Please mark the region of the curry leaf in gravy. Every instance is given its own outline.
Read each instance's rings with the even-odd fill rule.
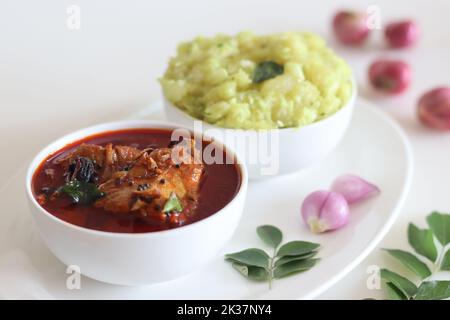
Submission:
[[[104,193],[99,190],[95,184],[76,180],[72,180],[61,187],[58,190],[59,193],[62,193],[68,196],[72,199],[74,203],[85,205],[91,204],[92,203],[104,196]]]
[[[260,83],[266,80],[273,78],[282,74],[283,74],[284,70],[284,69],[283,65],[281,65],[273,61],[263,61],[257,65],[253,73],[253,80],[252,78],[253,83]]]
[[[182,205],[180,201],[174,192],[172,192],[169,198],[165,204],[163,210],[164,213],[175,212],[181,212],[183,209]]]

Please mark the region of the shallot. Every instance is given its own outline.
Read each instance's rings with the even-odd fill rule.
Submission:
[[[337,229],[347,224],[349,217],[349,209],[348,204],[344,197],[340,194],[335,192],[320,190],[312,193],[306,197],[302,205],[301,210],[302,217],[313,233],[320,233],[331,230]]]
[[[364,13],[348,11],[340,11],[333,17],[333,29],[336,36],[338,40],[344,44],[349,45],[361,45],[367,38],[369,34],[369,29],[367,25],[366,16]]]
[[[427,92],[419,99],[418,105],[418,116],[422,123],[429,127],[441,130],[450,130],[450,87],[440,87]]]
[[[385,31],[385,37],[390,47],[395,48],[403,48],[411,46],[416,43],[419,36],[419,28],[417,24],[413,21],[409,20],[401,21],[391,23],[386,26]]]
[[[380,190],[377,186],[355,175],[343,175],[337,178],[333,183],[331,187],[331,190],[340,194],[346,199],[349,204],[353,204],[364,200],[368,198],[378,194]]]
[[[301,214],[304,221],[313,233],[319,233],[339,229],[348,223],[350,211],[349,204],[353,204],[362,201],[379,193],[380,189],[373,184],[355,175],[348,174],[338,177],[333,183],[331,187],[331,191],[325,190],[316,191],[310,194],[305,198],[301,207]]]
[[[373,87],[378,90],[385,93],[394,94],[398,94],[404,91],[409,87],[411,80],[411,71],[410,66],[406,63],[402,61],[398,60],[378,60],[370,65],[369,72],[369,80]]]

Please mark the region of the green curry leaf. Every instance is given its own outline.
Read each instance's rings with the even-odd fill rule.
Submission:
[[[62,193],[68,196],[72,199],[74,203],[85,205],[91,204],[92,203],[104,196],[104,193],[99,190],[95,184],[76,180],[72,180],[61,187],[58,190],[59,193]]]
[[[257,281],[268,281],[269,290],[272,286],[273,279],[283,278],[301,272],[307,271],[316,265],[321,260],[318,258],[313,258],[318,252],[319,244],[302,241],[292,241],[285,244],[277,251],[277,249],[281,243],[283,236],[281,230],[271,225],[264,225],[257,228],[257,234],[265,243],[273,248],[273,253],[271,257],[263,250],[256,248],[251,248],[237,252],[225,255],[225,260],[231,263],[233,268],[246,278]]]
[[[274,278],[278,278],[277,279],[281,278],[297,273],[309,270],[310,269],[320,261],[320,259],[305,259],[303,260],[296,260],[286,263],[282,264],[278,266],[274,269]]]
[[[422,283],[419,287],[416,295],[415,300],[435,300],[446,299],[450,297],[450,281],[427,281]]]
[[[277,253],[278,258],[279,257],[288,256],[296,256],[306,254],[311,252],[314,251],[320,247],[320,245],[316,243],[309,242],[303,241],[291,241],[281,246]]]
[[[264,251],[260,249],[255,248],[251,248],[238,252],[225,255],[226,260],[249,266],[254,266],[263,268],[267,269],[269,266],[269,262],[270,258],[268,254]]]
[[[318,251],[313,251],[308,253],[296,256],[286,256],[282,257],[275,262],[275,267],[281,266],[282,265],[293,261],[304,260],[309,259],[317,255]]]
[[[413,224],[411,222],[408,227],[408,239],[410,244],[414,249],[417,253],[427,258],[432,262],[436,261],[437,255],[437,250],[434,241],[433,234],[431,230],[425,229],[420,229]]]
[[[264,226],[259,226],[257,229],[257,233],[260,238],[268,245],[276,249],[281,242],[282,240],[282,232],[277,228],[273,226],[269,225],[262,225]]]
[[[385,249],[387,252],[398,260],[406,267],[420,277],[421,281],[417,284],[417,277],[413,277],[412,280],[394,272],[384,269],[380,269],[380,276],[385,282],[385,289],[389,298],[393,300],[437,300],[450,298],[450,281],[430,281],[437,272],[445,270],[450,270],[450,249],[447,245],[450,241],[450,215],[433,212],[426,218],[430,229],[420,229],[411,222],[408,226],[408,239],[409,243],[414,249],[416,253],[425,257],[430,261],[424,261],[415,255],[407,251],[396,249]],[[441,246],[436,246],[436,239],[443,245]]]
[[[253,83],[260,83],[264,81],[275,77],[279,75],[283,74],[284,70],[283,66],[273,61],[263,61],[257,65],[253,73],[253,80],[252,78]]]
[[[416,285],[409,280],[402,276],[396,273],[386,269],[381,269],[380,272],[381,278],[391,283],[402,292],[405,296],[409,298],[413,297],[416,293],[417,289]]]
[[[407,300],[407,298],[399,288],[395,286],[392,282],[387,282],[386,285],[386,290],[390,299],[393,300]]]
[[[443,270],[450,271],[450,249],[448,249],[446,253],[445,253],[441,263],[440,269]]]
[[[441,244],[444,246],[450,243],[450,215],[437,212],[433,212],[426,219],[429,226],[432,231]]]
[[[267,280],[269,276],[269,272],[264,268],[254,266],[250,266],[236,262],[232,263],[233,268],[239,272],[243,276],[255,281],[265,281]]]
[[[416,257],[416,256],[406,251],[394,249],[386,249],[387,252],[398,260],[405,266],[416,274],[422,279],[424,279],[430,276],[431,272],[427,265]]]

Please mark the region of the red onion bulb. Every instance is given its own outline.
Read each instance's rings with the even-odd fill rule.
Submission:
[[[450,87],[440,87],[427,92],[419,99],[418,106],[418,115],[421,122],[427,126],[433,128],[441,130],[450,130]]]
[[[377,90],[384,93],[393,94],[398,94],[403,92],[409,87],[411,80],[411,70],[410,66],[406,63],[402,61],[398,60],[377,60],[370,65],[368,74],[371,85]]]
[[[419,27],[414,21],[408,20],[390,23],[386,26],[385,31],[385,37],[390,47],[395,48],[404,48],[409,47],[416,43],[418,39],[419,35]]]
[[[344,44],[349,45],[360,45],[365,42],[369,34],[369,29],[366,22],[366,15],[363,13],[348,11],[340,11],[333,17],[333,29],[336,36],[339,41]]]

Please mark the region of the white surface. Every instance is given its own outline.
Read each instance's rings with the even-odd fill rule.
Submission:
[[[227,143],[232,143],[232,147],[244,162],[248,170],[250,180],[259,180],[270,179],[277,175],[285,175],[304,170],[322,160],[332,152],[343,138],[352,118],[357,92],[356,87],[352,96],[346,105],[337,112],[327,118],[304,127],[300,130],[296,128],[290,128],[256,131],[250,131],[221,128],[207,123],[202,123],[202,130],[213,137]],[[165,114],[168,121],[181,124],[194,129],[196,123],[200,122],[171,103],[166,99],[163,100]],[[265,154],[275,154],[276,156],[262,159]]]
[[[87,229],[76,226],[57,218],[42,208],[35,199],[32,189],[32,180],[36,170],[48,156],[54,154],[66,146],[90,136],[109,131],[140,128],[161,128],[173,130],[181,127],[157,121],[141,120],[129,120],[112,123],[101,124],[74,132],[55,141],[42,150],[32,162],[27,171],[26,188],[29,204],[37,229],[52,253],[68,266],[77,264],[82,274],[97,280],[118,285],[143,285],[173,280],[192,272],[215,258],[231,238],[237,227],[242,215],[246,199],[248,180],[246,166],[238,166],[242,180],[238,191],[233,199],[223,208],[210,217],[182,228],[141,234],[121,234]],[[225,149],[230,157],[236,156],[233,151]],[[223,148],[222,144],[214,142],[216,146]]]
[[[433,209],[450,211],[450,199],[448,195],[448,182],[450,178],[450,134],[437,133],[422,127],[416,120],[415,105],[418,96],[425,90],[439,84],[450,84],[450,18],[450,2],[445,0],[319,1],[268,0],[250,1],[231,0],[223,1],[124,1],[54,0],[32,1],[19,0],[15,1],[1,1],[0,20],[0,147],[3,155],[0,168],[0,190],[19,177],[13,175],[23,169],[37,151],[49,142],[68,132],[91,124],[120,119],[159,98],[160,90],[155,79],[162,74],[168,56],[174,53],[175,44],[198,34],[233,33],[243,29],[252,29],[258,32],[270,32],[288,30],[309,30],[318,32],[330,39],[337,51],[345,57],[354,68],[361,95],[373,101],[404,128],[412,143],[415,166],[413,184],[400,218],[379,247],[408,248],[405,233],[409,220],[424,226],[424,216]],[[379,41],[380,31],[375,32],[372,42],[360,50],[343,48],[335,45],[330,36],[329,26],[330,16],[339,7],[363,7],[375,3],[381,7],[383,21],[399,17],[415,17],[420,24],[423,36],[418,46],[411,50],[387,51]],[[401,97],[384,99],[374,95],[366,87],[366,71],[369,61],[381,55],[402,57],[413,64],[414,81],[409,91]],[[343,280],[325,293],[321,298],[359,299],[369,296],[380,296],[380,292],[368,290],[366,286],[366,267],[375,264],[397,268],[395,263],[377,250]],[[12,281],[15,276],[30,279],[25,288],[40,288],[39,281],[47,280],[33,277],[35,270],[54,257],[45,254],[31,264],[27,264],[27,257],[17,251],[1,258],[2,266],[19,271],[5,280]],[[34,234],[29,227],[24,229],[17,223],[9,227],[14,231],[14,236],[0,235],[1,246],[33,240]],[[69,31],[66,27],[66,9],[69,4],[78,4],[81,9],[81,31]],[[14,190],[18,208],[25,200],[19,190]],[[64,272],[60,265],[54,264],[48,272]],[[33,246],[38,250],[42,243],[36,242]],[[18,267],[13,261],[25,261]],[[0,202],[14,201],[1,197]],[[2,285],[0,290],[8,290]],[[5,227],[3,219],[0,224]]]
[[[24,241],[22,246],[15,241],[2,250],[7,267],[15,262],[17,270],[34,265],[34,271],[22,281],[16,271],[0,269],[0,277],[13,278],[4,289],[4,297],[12,297],[11,292],[21,295],[23,283],[37,282],[36,290],[24,292],[36,298],[99,298],[176,299],[197,298],[247,299],[262,298],[277,299],[314,298],[342,278],[368,255],[389,230],[400,212],[410,186],[412,171],[412,160],[408,143],[397,125],[375,108],[362,101],[357,101],[355,114],[350,127],[340,146],[326,159],[306,171],[269,180],[250,183],[243,217],[233,237],[218,256],[195,272],[174,281],[138,288],[112,286],[85,278],[81,280],[82,290],[67,290],[64,286],[67,275],[63,272],[55,272],[52,268],[62,264],[52,259],[45,259],[42,266],[35,263],[48,254],[48,248],[33,248],[41,241],[37,239],[31,243],[26,240],[22,231],[16,236]],[[177,250],[166,246],[174,243],[184,235],[194,242],[200,236],[204,236],[203,242],[212,242],[226,233],[217,231],[218,224],[225,229],[231,229],[234,219],[224,219],[226,212],[183,228],[158,234],[97,236],[99,232],[81,231],[35,209],[33,212],[40,230],[44,232],[52,250],[66,263],[79,265],[83,271],[104,279],[119,279],[116,268],[122,267],[123,279],[136,279],[129,275],[131,261],[147,264],[142,255],[157,256],[149,240],[173,253]],[[248,247],[264,247],[256,236],[255,227],[264,224],[274,224],[283,230],[285,242],[298,239],[321,243],[322,247],[318,256],[323,260],[310,271],[274,282],[273,289],[269,291],[267,283],[249,283],[223,260],[223,254],[242,250]],[[301,220],[299,210],[301,201],[312,190],[327,188],[334,177],[347,172],[358,174],[380,186],[382,193],[364,204],[352,206],[350,220],[347,226],[338,232],[316,235],[309,232]],[[19,230],[31,229],[34,235],[37,231],[33,228],[25,206],[18,206],[19,215],[9,211],[0,233],[13,238],[8,226],[17,225]],[[4,192],[3,197],[10,200],[5,203],[7,208],[14,207],[16,188],[23,192],[23,186],[14,181]],[[181,259],[204,258],[199,252],[190,252],[188,247],[185,253],[179,255]],[[197,243],[192,249],[203,251],[214,246]],[[155,262],[146,271],[158,273],[159,262]],[[135,115],[130,117],[159,118],[158,113],[149,115]],[[137,277],[143,277],[141,268],[136,268]],[[90,248],[88,252],[83,252],[85,243]],[[230,205],[239,205],[240,201],[233,201]],[[115,261],[121,256],[126,260],[119,262]],[[186,240],[186,247],[195,244]],[[159,240],[168,241],[168,245],[161,244]],[[19,259],[7,260],[17,254]],[[377,160],[382,153],[387,153],[382,159]],[[101,263],[102,258],[112,264]],[[370,147],[364,141],[371,141]],[[117,248],[117,256],[112,252]],[[96,248],[106,252],[97,252]]]

